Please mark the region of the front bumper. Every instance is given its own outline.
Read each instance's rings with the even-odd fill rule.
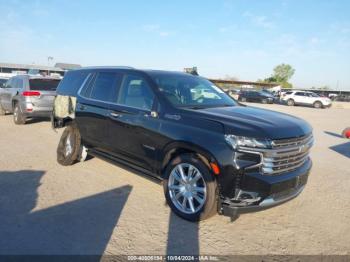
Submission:
[[[293,171],[280,175],[272,176],[257,174],[243,174],[243,178],[241,184],[241,189],[245,192],[253,192],[260,198],[256,202],[243,204],[237,202],[232,198],[225,198],[221,197],[219,201],[219,213],[226,216],[235,217],[240,214],[244,213],[257,211],[267,209],[279,205],[296,197],[302,192],[307,182],[309,173],[312,165],[310,158],[303,166]]]

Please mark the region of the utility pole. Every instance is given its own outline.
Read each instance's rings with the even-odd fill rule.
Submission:
[[[54,58],[55,57],[49,56],[47,57],[48,63],[48,67],[50,67],[50,59],[52,61]],[[48,71],[48,77],[50,75],[49,72],[49,68]]]

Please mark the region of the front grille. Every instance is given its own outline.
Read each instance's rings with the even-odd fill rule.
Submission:
[[[272,143],[273,148],[287,147],[290,146],[297,146],[305,144],[312,140],[313,138],[312,134],[311,134],[304,136],[295,138],[283,139],[277,140],[273,140]]]
[[[313,138],[312,134],[304,136],[295,138],[291,138],[278,140],[273,140],[271,144],[273,148],[269,149],[247,148],[243,148],[243,152],[256,154],[260,155],[261,160],[259,164],[252,166],[252,168],[260,168],[260,172],[266,175],[278,175],[283,173],[292,171],[300,167],[307,161],[309,157],[309,153],[310,149],[313,144]]]
[[[273,175],[280,174],[286,172],[292,171],[303,165],[307,160],[309,156],[309,152],[311,147],[313,143],[313,138],[312,134],[305,136],[296,138],[277,140],[272,141],[272,149],[263,152],[263,157],[261,169],[264,174]]]

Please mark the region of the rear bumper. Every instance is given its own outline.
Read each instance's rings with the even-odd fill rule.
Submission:
[[[282,204],[298,196],[303,190],[307,182],[309,173],[312,165],[311,160],[308,160],[303,166],[291,172],[281,175],[269,176],[258,174],[245,174],[241,184],[242,191],[256,194],[260,199],[250,204],[245,203],[243,204],[238,202],[233,199],[223,198],[219,199],[219,213],[220,213],[226,216],[234,217],[240,214],[245,213],[263,210]]]
[[[26,111],[28,112],[24,112],[25,116],[29,118],[40,117],[44,118],[51,117],[52,113],[52,111],[34,111],[30,112]]]

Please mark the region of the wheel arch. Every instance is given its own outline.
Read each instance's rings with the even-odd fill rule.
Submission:
[[[12,109],[14,109],[15,105],[19,103],[18,99],[13,99],[12,102]]]
[[[316,101],[315,100],[313,104],[320,103],[322,107],[324,106],[322,102],[323,101],[317,100]]]
[[[212,171],[211,163],[215,163],[215,164],[219,165],[216,159],[213,155],[212,153],[200,146],[192,143],[181,141],[175,141],[177,142],[173,142],[165,147],[162,151],[162,156],[160,160],[159,173],[159,174],[163,179],[165,169],[166,169],[168,165],[173,159],[182,154],[194,154],[198,156],[208,168]]]

